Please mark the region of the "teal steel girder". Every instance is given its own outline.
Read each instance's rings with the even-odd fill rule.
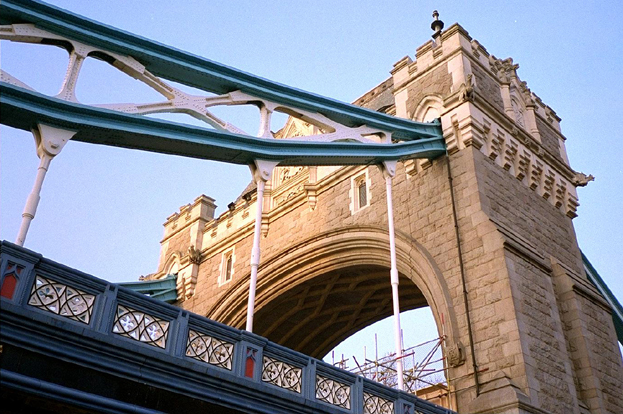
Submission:
[[[613,322],[619,343],[623,345],[623,307],[617,299],[583,252],[581,253],[586,275],[589,280],[603,296],[612,309],[612,316]]]
[[[157,76],[216,94],[224,94],[239,90],[250,95],[292,108],[296,108],[321,114],[348,127],[357,127],[362,125],[388,132],[396,144],[376,144],[349,142],[301,142],[258,138],[203,128],[189,126],[72,103],[48,97],[1,82],[2,123],[18,128],[30,130],[36,123],[46,123],[60,127],[78,130],[75,140],[242,164],[247,164],[257,159],[280,161],[280,165],[334,165],[367,164],[412,158],[433,158],[446,152],[440,122],[421,123],[395,117],[300,90],[267,80],[102,24],[41,2],[29,0],[3,0],[0,4],[0,24],[31,23],[44,30],[93,46],[119,54],[133,57]]]
[[[445,143],[441,140],[433,138],[390,144],[373,144],[334,142],[303,142],[258,138],[158,120],[138,115],[130,115],[119,112],[72,103],[43,95],[0,82],[0,107],[2,124],[29,131],[36,123],[50,124],[62,128],[79,131],[72,140],[219,161],[237,164],[250,164],[255,160],[281,161],[279,165],[346,165],[369,164],[409,158],[433,158],[445,152]]]
[[[168,303],[174,303],[177,299],[176,283],[177,275],[170,274],[161,279],[151,280],[146,281],[126,282],[119,283],[119,285],[148,296]]]

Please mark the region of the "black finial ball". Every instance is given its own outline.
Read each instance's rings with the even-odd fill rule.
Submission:
[[[437,10],[434,10],[432,15],[434,19],[434,20],[431,24],[431,29],[436,33],[440,33],[444,26],[444,25],[443,21],[439,20],[439,14]]]

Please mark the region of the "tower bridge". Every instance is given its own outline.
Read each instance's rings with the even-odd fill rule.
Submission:
[[[34,132],[41,164],[33,193],[28,199],[17,244],[2,243],[2,394],[16,409],[49,406],[49,411],[164,412],[205,409],[226,412],[446,413],[452,411],[315,361],[350,334],[393,313],[399,333],[399,312],[429,305],[443,341],[444,365],[451,407],[460,413],[614,413],[622,411],[623,368],[615,327],[623,326],[621,307],[579,250],[572,223],[578,204],[576,188],[590,179],[570,167],[557,115],[520,79],[513,59],[496,59],[458,23],[446,28],[436,15],[433,38],[418,48],[415,61],[408,56],[393,65],[390,77],[350,105],[277,84],[94,22],[37,1],[6,0],[1,3],[0,39],[61,46],[69,52],[68,71],[61,91],[56,97],[44,96],[3,70],[0,106],[3,124]],[[215,200],[203,194],[166,219],[158,272],[145,277],[146,290],[175,303],[174,307],[53,262],[23,247],[47,169],[72,140],[250,165],[253,181],[227,211],[215,217]],[[162,94],[161,103],[88,105],[79,103],[74,91],[83,61],[97,57]],[[252,105],[260,112],[257,138],[215,115],[210,108],[222,105]],[[184,112],[206,123],[204,128],[151,119],[141,115]],[[275,111],[291,117],[279,132],[271,132],[269,120]],[[179,82],[205,91],[204,96],[185,93],[168,81]]]

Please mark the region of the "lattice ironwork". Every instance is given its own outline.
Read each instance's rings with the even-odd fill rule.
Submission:
[[[168,335],[169,322],[163,320],[142,312],[120,305],[118,305],[113,327],[112,332],[119,335],[127,337],[146,344],[161,348],[165,348]]]
[[[342,408],[350,409],[351,404],[350,401],[351,389],[350,385],[339,382],[316,374],[316,397],[317,399]]]
[[[1,25],[0,38],[17,42],[32,43],[42,43],[43,39],[61,41],[71,44],[73,48],[68,57],[68,68],[62,89],[56,97],[63,100],[79,103],[76,93],[77,82],[83,66],[84,61],[95,56],[106,56],[106,61],[110,61],[113,67],[128,76],[141,82],[165,98],[161,102],[100,104],[94,106],[131,114],[143,115],[165,113],[185,113],[219,130],[224,130],[235,134],[250,135],[240,128],[216,116],[209,108],[220,106],[247,105],[259,108],[260,120],[258,136],[265,138],[275,138],[270,128],[273,112],[279,112],[298,117],[315,126],[320,132],[313,137],[282,137],[282,139],[293,138],[299,141],[309,140],[327,142],[348,139],[369,143],[382,142],[390,143],[391,131],[374,128],[363,125],[354,128],[335,121],[316,111],[309,111],[299,108],[294,108],[263,98],[245,93],[239,90],[220,95],[216,95],[199,92],[198,95],[184,92],[163,78],[156,76],[134,57],[124,55],[79,42],[74,39],[63,36],[29,24]],[[2,81],[27,89],[31,88],[7,72],[1,71]]]
[[[205,59],[97,23],[48,5],[20,0],[4,0],[0,6],[6,14],[0,27],[0,39],[15,42],[41,44],[52,47],[62,44],[68,50],[67,67],[60,92],[53,97],[42,95],[5,70],[0,70],[0,89],[3,95],[2,109],[11,111],[12,116],[2,118],[2,123],[24,129],[57,117],[66,128],[78,131],[97,129],[99,134],[78,133],[77,139],[83,141],[242,164],[248,164],[251,159],[278,161],[286,165],[357,165],[378,164],[408,158],[432,158],[443,155],[446,150],[440,123],[420,123],[323,97],[269,81]],[[142,103],[127,102],[88,104],[80,103],[75,89],[88,59],[97,59],[108,63],[122,75],[140,82],[161,96],[156,102]],[[244,106],[257,110],[257,134],[251,134],[219,117],[212,109],[226,106]],[[207,128],[189,127],[167,121],[157,121],[127,115],[150,115],[164,113],[186,114],[204,123]],[[279,140],[271,130],[273,113],[285,114],[298,122],[311,126],[302,137],[297,128],[282,128]],[[194,88],[191,92],[174,82]],[[257,137],[263,138],[262,145],[257,145]]]
[[[87,324],[90,322],[95,300],[95,296],[69,286],[41,276],[37,275],[29,299],[28,304],[37,308]]]
[[[197,332],[193,330],[189,330],[188,341],[186,351],[186,356],[220,367],[231,370],[233,357],[234,344]]]
[[[263,360],[262,381],[299,393],[301,393],[302,383],[302,369],[295,366],[273,358],[264,356]]]
[[[364,393],[364,414],[394,414],[394,404],[392,401],[384,399],[375,395],[367,393]]]

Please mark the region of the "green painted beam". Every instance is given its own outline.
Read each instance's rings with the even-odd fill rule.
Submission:
[[[589,280],[600,292],[604,297],[612,309],[612,316],[618,340],[620,344],[623,344],[623,308],[617,299],[585,255],[582,253],[583,262],[586,274]]]
[[[176,282],[177,276],[171,274],[161,279],[144,281],[117,283],[121,286],[125,287],[134,291],[168,303],[174,303],[177,299]]]
[[[432,138],[388,144],[367,144],[347,142],[307,142],[258,138],[210,129],[164,121],[138,115],[132,115],[70,102],[50,97],[5,83],[0,81],[0,102],[1,122],[12,127],[30,131],[39,122],[62,128],[79,131],[71,140],[212,160],[238,164],[251,164],[255,160],[280,161],[280,165],[354,165],[377,164],[388,161],[416,158],[434,158],[445,153],[445,143],[442,138]]]
[[[399,118],[321,96],[267,80],[209,60],[120,30],[77,15],[42,2],[30,0],[3,0],[0,4],[0,20],[1,24],[32,23],[38,27],[80,42],[123,55],[131,56],[144,65],[151,73],[164,78],[213,93],[222,94],[238,90],[286,106],[317,112],[335,121],[351,127],[366,125],[392,133],[395,140],[409,140],[427,138],[442,138],[440,126],[435,124],[421,123]]]

